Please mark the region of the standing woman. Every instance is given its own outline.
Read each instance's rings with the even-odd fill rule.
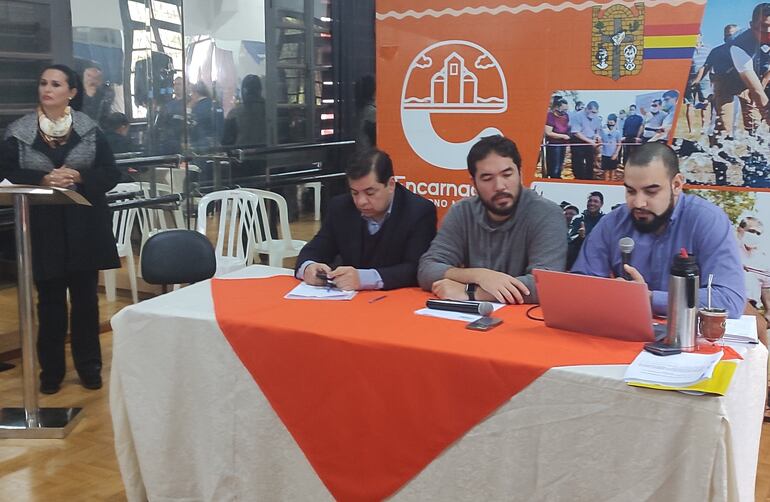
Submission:
[[[82,85],[77,74],[66,65],[53,65],[44,69],[38,83],[39,106],[35,112],[21,118],[9,125],[4,141],[0,145],[0,178],[4,177],[15,183],[75,189],[93,205],[33,206],[31,210],[31,236],[34,279],[38,293],[38,309],[39,327],[37,348],[40,365],[40,391],[48,395],[58,392],[66,372],[65,341],[68,325],[67,290],[71,301],[69,323],[73,361],[83,387],[96,390],[102,387],[97,287],[99,270],[119,268],[120,264],[112,231],[111,215],[104,194],[116,185],[120,175],[106,139],[93,120],[79,111],[83,96]]]

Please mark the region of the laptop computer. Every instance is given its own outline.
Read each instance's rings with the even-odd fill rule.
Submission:
[[[545,324],[549,327],[630,341],[655,342],[649,293],[646,285],[634,282],[538,269],[533,270]]]

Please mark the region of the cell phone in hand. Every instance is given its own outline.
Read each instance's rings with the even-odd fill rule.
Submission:
[[[333,281],[329,279],[326,272],[322,270],[318,270],[316,273],[316,278],[317,278],[324,281],[326,287],[330,288],[335,287],[335,285]]]
[[[669,346],[662,342],[652,342],[644,344],[644,350],[656,355],[660,356],[664,356],[673,355],[681,353],[681,348]]]
[[[502,323],[502,319],[492,317],[484,316],[466,325],[466,329],[481,331],[486,331],[491,329],[497,326]]]

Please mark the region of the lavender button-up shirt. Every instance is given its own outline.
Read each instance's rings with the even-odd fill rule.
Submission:
[[[736,318],[742,315],[746,305],[744,274],[735,233],[727,216],[720,208],[698,196],[681,194],[678,199],[670,221],[662,234],[642,233],[634,229],[632,216],[627,206],[622,206],[604,217],[586,239],[571,272],[603,277],[622,276],[622,261],[618,241],[624,237],[631,237],[635,243],[630,262],[643,276],[652,294],[652,310],[655,315],[665,315],[667,311],[669,271],[674,257],[683,248],[695,255],[700,269],[700,281],[699,298],[701,306],[707,303],[706,285],[709,273],[714,275],[711,305],[727,309],[730,318]]]

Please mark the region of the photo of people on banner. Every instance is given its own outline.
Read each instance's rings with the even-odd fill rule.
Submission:
[[[687,193],[702,197],[722,208],[734,225],[744,267],[747,299],[770,320],[770,233],[765,233],[765,224],[770,231],[770,193],[765,192],[688,189]],[[535,192],[561,205],[565,220],[565,234],[568,244],[568,269],[572,266],[585,240],[602,217],[625,203],[625,189],[618,185],[578,184],[534,182],[531,187]]]
[[[672,131],[679,92],[675,90],[567,90],[554,92],[547,111],[536,176],[541,178],[622,181],[624,160],[636,146],[651,141],[668,142]]]
[[[770,78],[770,4],[748,0],[732,0],[728,2],[708,2],[705,9],[699,40],[695,49],[688,78],[683,109],[677,122],[673,145],[682,159],[681,168],[689,184],[770,188],[770,129],[768,125],[768,85]]]

